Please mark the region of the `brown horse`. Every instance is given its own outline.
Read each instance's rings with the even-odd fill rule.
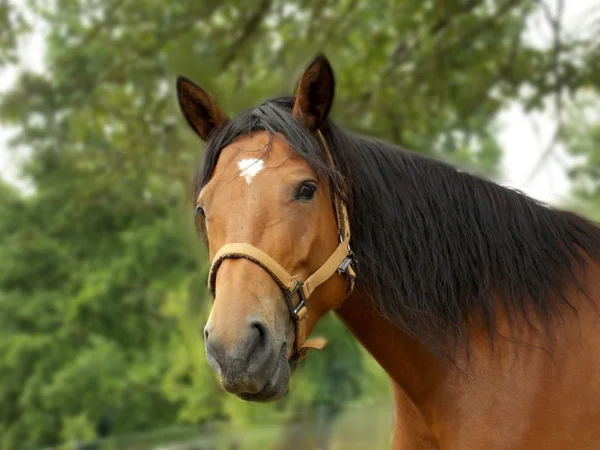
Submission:
[[[395,414],[394,448],[487,449],[600,449],[600,319],[597,305],[600,298],[600,228],[580,216],[544,206],[522,194],[436,161],[385,143],[360,137],[338,127],[328,116],[334,95],[334,76],[328,60],[320,54],[302,75],[294,97],[272,99],[230,120],[208,93],[184,78],[178,78],[177,89],[180,106],[191,127],[206,142],[204,167],[198,172],[195,201],[197,227],[206,240],[212,261],[209,285],[216,298],[204,333],[208,361],[221,378],[224,389],[246,400],[267,401],[281,397],[287,390],[291,369],[309,348],[320,348],[324,342],[305,340],[321,316],[333,309],[390,376],[394,392]]]

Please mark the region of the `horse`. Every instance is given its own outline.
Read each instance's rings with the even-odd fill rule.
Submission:
[[[230,119],[210,94],[183,76],[177,76],[176,89],[179,108],[194,132],[205,142],[203,161],[195,175],[193,209],[198,233],[207,245],[211,264],[207,285],[215,298],[203,333],[208,364],[217,372],[224,390],[248,401],[275,401],[286,394],[292,372],[308,353],[323,348],[323,338],[307,339],[318,320],[332,310],[390,377],[394,404],[393,449],[586,449],[600,447],[600,245],[600,228],[592,221],[567,210],[551,207],[479,175],[468,173],[440,160],[343,129],[329,117],[335,90],[334,71],[322,52],[303,71],[293,96],[273,98]]]

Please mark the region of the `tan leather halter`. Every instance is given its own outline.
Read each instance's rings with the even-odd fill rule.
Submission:
[[[294,354],[291,360],[295,363],[304,357],[308,349],[321,350],[327,342],[322,338],[306,339],[306,320],[308,316],[307,300],[316,288],[337,273],[348,277],[350,283],[345,297],[341,299],[340,304],[352,291],[354,287],[356,276],[353,265],[356,261],[350,247],[350,225],[346,206],[339,193],[333,193],[333,202],[337,220],[340,243],[332,254],[319,269],[302,282],[293,276],[268,254],[250,244],[244,243],[229,243],[220,248],[213,260],[209,271],[208,284],[210,290],[215,296],[215,283],[218,269],[224,260],[230,258],[245,258],[262,267],[275,281],[284,293],[289,309],[296,326],[296,333],[294,345]],[[335,168],[331,153],[326,141],[320,131],[316,131],[331,164]],[[299,301],[294,305],[294,295],[298,293]]]

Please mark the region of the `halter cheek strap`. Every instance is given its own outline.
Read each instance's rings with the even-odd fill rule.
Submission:
[[[329,279],[335,274],[346,275],[348,279],[348,287],[346,295],[340,300],[339,305],[351,293],[354,287],[356,276],[353,267],[355,259],[350,247],[350,226],[346,206],[338,194],[334,194],[334,205],[338,227],[340,242],[336,249],[320,268],[302,282],[293,276],[268,254],[250,244],[244,243],[229,243],[220,248],[214,258],[209,272],[208,283],[210,291],[215,294],[216,277],[219,268],[225,259],[233,259],[242,258],[247,259],[263,268],[274,280],[284,293],[290,313],[296,325],[296,331],[293,360],[298,361],[304,357],[308,349],[322,349],[327,342],[322,338],[314,338],[307,341],[306,330],[306,320],[308,315],[307,300],[316,288]],[[319,130],[318,135],[333,168],[334,164],[328,145]],[[295,302],[296,295],[300,300]]]

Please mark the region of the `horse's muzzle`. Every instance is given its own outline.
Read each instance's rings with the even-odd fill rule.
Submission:
[[[207,359],[210,366],[219,374],[223,388],[228,392],[238,395],[242,399],[252,401],[267,401],[274,400],[280,397],[287,391],[290,375],[290,368],[286,356],[286,344],[276,347],[268,326],[261,320],[256,319],[249,322],[248,328],[242,332],[235,333],[240,337],[233,341],[226,339],[227,335],[217,334],[208,323],[204,330],[205,344]]]

